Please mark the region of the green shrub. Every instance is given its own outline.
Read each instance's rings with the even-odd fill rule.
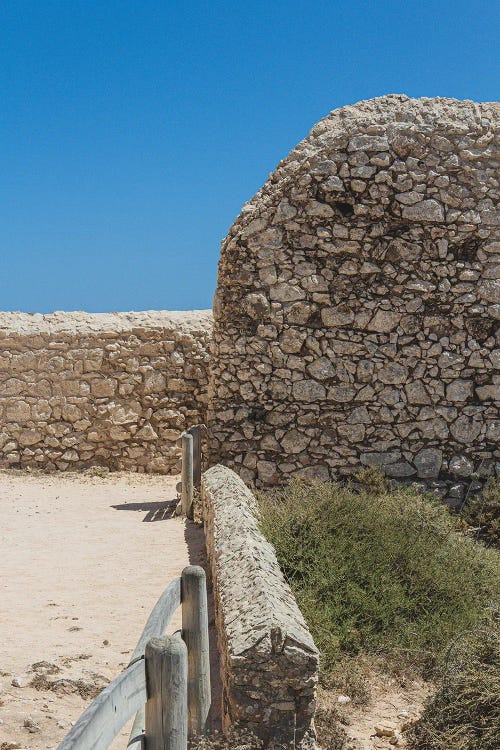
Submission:
[[[472,532],[476,539],[483,541],[487,546],[493,546],[500,549],[500,480],[492,478],[490,478],[481,493],[467,499],[462,509],[460,514]]]
[[[492,612],[488,619],[473,631],[462,635],[452,643],[443,670],[442,681],[435,695],[428,701],[420,718],[412,728],[410,734],[410,746],[416,750],[498,750],[500,737],[500,618]]]
[[[443,505],[408,489],[391,490],[370,471],[354,486],[296,481],[285,489],[260,494],[262,531],[274,545],[283,571],[294,592],[321,653],[323,674],[331,673],[340,656],[361,653],[386,654],[419,666],[422,671],[435,666],[437,657],[456,634],[475,626],[486,605],[497,597],[500,585],[497,553],[473,542],[455,531],[454,522]]]

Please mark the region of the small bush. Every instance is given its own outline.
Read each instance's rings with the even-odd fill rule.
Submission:
[[[421,717],[412,728],[410,734],[410,746],[416,750],[498,750],[500,735],[500,619],[497,612],[475,630],[458,638],[450,648],[443,672],[442,683],[436,693],[427,703]]]
[[[319,689],[318,694],[315,721],[318,743],[322,750],[354,750],[353,745],[342,725],[344,718],[338,709],[338,705],[334,700],[329,692]]]
[[[276,549],[279,562],[304,614],[321,653],[323,675],[333,674],[339,657],[359,653],[386,654],[419,666],[421,673],[434,668],[437,658],[449,641],[462,631],[475,627],[485,606],[497,596],[500,588],[498,558],[494,550],[488,550],[455,531],[453,519],[441,503],[404,488],[391,490],[371,472],[366,472],[354,486],[296,481],[285,489],[260,494],[261,527]]]
[[[488,546],[493,546],[500,549],[500,480],[496,479],[490,478],[480,494],[467,499],[461,511],[461,516],[468,526],[475,538],[482,541]]]

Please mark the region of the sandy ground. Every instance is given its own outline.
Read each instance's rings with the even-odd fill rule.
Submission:
[[[49,475],[0,472],[1,544],[0,655],[0,750],[17,747],[38,750],[55,748],[97,692],[119,674],[128,661],[153,606],[162,591],[186,564],[202,562],[203,536],[200,528],[173,516],[176,478],[114,473],[103,477],[84,474]],[[128,732],[124,730],[112,748],[125,747]],[[172,623],[172,631],[180,626],[180,610]],[[34,678],[40,690],[30,685]]]
[[[333,709],[342,719],[341,723],[348,739],[346,750],[388,750],[392,747],[407,748],[405,732],[421,713],[426,698],[432,693],[433,685],[413,676],[393,676],[374,666],[366,675],[370,696],[366,704],[358,705],[354,701],[345,705],[338,703],[339,693],[334,691],[320,691],[319,704],[322,709]]]
[[[430,685],[419,680],[407,679],[401,684],[400,680],[387,676],[379,676],[371,682],[372,698],[367,707],[354,707],[346,712],[351,723],[345,729],[356,750],[380,750],[392,748],[390,731],[399,732],[399,740],[396,746],[401,748],[406,747],[404,729],[419,717],[425,700],[431,691]],[[387,736],[377,736],[376,732],[387,731]]]

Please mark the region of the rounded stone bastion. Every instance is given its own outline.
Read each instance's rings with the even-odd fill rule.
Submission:
[[[234,468],[245,481],[262,486],[284,483],[296,475],[323,479],[344,477],[367,465],[381,467],[391,479],[429,484],[455,504],[461,501],[468,485],[495,473],[495,450],[500,432],[497,409],[499,348],[494,348],[500,314],[499,260],[499,104],[390,95],[333,111],[282,161],[259,192],[244,207],[222,244],[214,309],[215,324],[209,401],[212,459]]]

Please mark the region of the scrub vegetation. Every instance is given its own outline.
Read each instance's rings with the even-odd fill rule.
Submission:
[[[402,670],[434,680],[438,686],[413,731],[412,743],[421,750],[493,750],[494,736],[499,730],[498,688],[499,684],[498,623],[495,613],[500,591],[500,568],[498,551],[476,539],[491,541],[484,533],[472,534],[464,519],[451,515],[441,501],[408,488],[392,488],[382,475],[371,469],[365,469],[349,485],[295,481],[285,488],[259,494],[262,530],[275,547],[279,563],[295,595],[321,653],[321,680],[323,688],[345,686],[350,673],[353,700],[368,701],[369,689],[356,668],[374,658],[389,670]],[[476,502],[489,529],[497,527],[494,508],[498,506],[498,484],[489,483],[485,499]]]

